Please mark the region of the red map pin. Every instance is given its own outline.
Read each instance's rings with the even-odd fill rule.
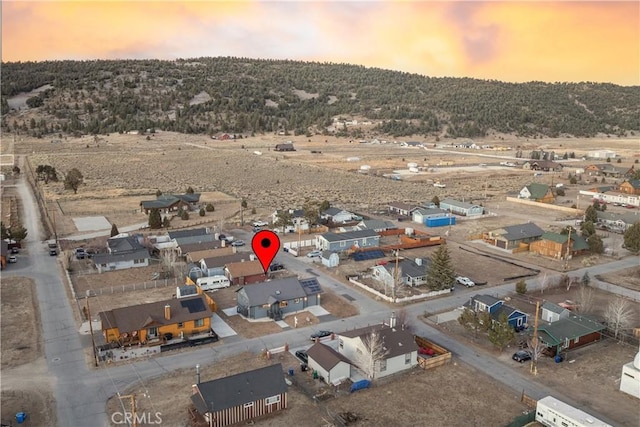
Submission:
[[[277,253],[280,247],[280,241],[278,236],[273,231],[267,230],[262,230],[255,234],[253,237],[251,245],[254,252],[261,263],[262,267],[266,274],[270,265]]]

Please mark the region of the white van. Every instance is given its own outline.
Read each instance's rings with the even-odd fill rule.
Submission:
[[[225,288],[230,286],[230,282],[228,278],[224,276],[220,275],[215,276],[198,278],[195,283],[204,291],[213,290]]]

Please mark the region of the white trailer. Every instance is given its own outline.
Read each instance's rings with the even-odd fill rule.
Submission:
[[[537,401],[535,420],[547,427],[612,427],[611,425],[604,422],[583,411],[573,407],[551,396],[547,396]]]

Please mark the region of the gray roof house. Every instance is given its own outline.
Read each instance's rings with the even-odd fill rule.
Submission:
[[[640,221],[640,216],[636,209],[632,212],[624,212],[622,213],[606,211],[597,211],[597,222],[608,227],[614,231],[624,232],[634,224]]]
[[[445,199],[440,202],[440,209],[459,215],[470,217],[478,216],[482,215],[484,211],[483,207],[478,205],[460,201],[452,199]]]
[[[431,260],[427,258],[416,258],[415,260],[407,259],[403,259],[398,262],[399,274],[399,284],[403,284],[412,287],[426,284],[427,276]],[[372,267],[372,274],[375,279],[381,281],[388,286],[392,286],[395,281],[395,271],[396,263],[391,261],[383,265],[379,265]]]
[[[545,231],[532,222],[508,226],[487,232],[483,234],[483,240],[488,243],[500,248],[510,250],[516,248],[518,248],[521,243],[528,243],[540,239],[544,232]]]
[[[338,337],[338,351],[356,365],[361,364],[357,355],[363,352],[364,340],[373,333],[377,333],[387,352],[383,359],[375,363],[374,372],[371,373],[372,378],[379,378],[410,369],[418,364],[417,359],[418,347],[415,341],[414,335],[402,326],[382,324],[377,324],[340,333]]]
[[[145,247],[134,251],[109,253],[103,253],[95,254],[92,259],[99,273],[110,271],[149,266],[149,252]]]
[[[320,305],[320,294],[323,292],[316,278],[299,279],[295,277],[282,278],[243,287],[237,291],[237,312],[251,319],[271,318],[275,320],[281,320],[288,314],[304,310],[310,306]]]
[[[309,368],[318,372],[320,377],[322,377],[327,384],[339,384],[342,380],[350,378],[351,372],[351,361],[343,355],[338,352],[331,347],[317,341],[312,347],[307,350]]]
[[[199,193],[188,193],[180,195],[162,194],[157,196],[156,200],[148,200],[140,202],[141,209],[145,214],[149,213],[151,209],[155,208],[165,213],[176,211],[181,208],[194,208],[199,203],[200,195]]]
[[[261,368],[200,383],[193,385],[191,399],[198,413],[204,417],[210,427],[222,427],[243,422],[248,422],[252,419],[276,412],[287,408],[287,385],[285,381],[282,365],[279,363]]]
[[[392,214],[398,214],[404,216],[409,216],[411,211],[418,206],[416,204],[412,204],[401,202],[393,202],[388,205],[389,212]]]
[[[198,228],[194,229],[180,230],[172,231],[168,231],[168,235],[170,239],[178,239],[186,237],[190,237],[210,234],[211,230],[210,228]]]
[[[334,223],[342,223],[352,221],[354,214],[348,211],[334,207],[331,207],[326,210],[320,213],[320,218],[324,220],[330,221]]]
[[[363,220],[358,223],[356,227],[361,230],[366,229],[373,230],[376,232],[384,231],[392,229],[396,229],[398,228],[393,222],[389,221],[382,220],[376,219],[372,219],[368,220]]]
[[[137,237],[133,236],[127,236],[123,237],[112,237],[107,240],[107,246],[109,253],[130,252],[145,248],[139,241]]]
[[[375,247],[379,246],[380,236],[373,230],[366,229],[352,232],[338,233],[328,232],[316,236],[316,247],[320,250],[327,250],[337,252],[342,252],[350,249],[354,246],[360,248],[371,247]]]

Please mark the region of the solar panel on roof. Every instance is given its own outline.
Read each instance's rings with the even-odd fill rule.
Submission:
[[[196,298],[192,299],[181,301],[181,306],[188,309],[189,313],[195,313],[203,311],[205,311],[205,308],[204,303],[202,298]]]
[[[321,288],[319,283],[318,283],[317,279],[313,278],[308,278],[306,279],[300,279],[299,281],[302,286],[310,291],[310,292],[315,293],[321,292]]]
[[[373,250],[371,251],[355,252],[352,256],[355,261],[361,261],[374,259],[381,258],[385,257],[385,256],[382,250]]]

